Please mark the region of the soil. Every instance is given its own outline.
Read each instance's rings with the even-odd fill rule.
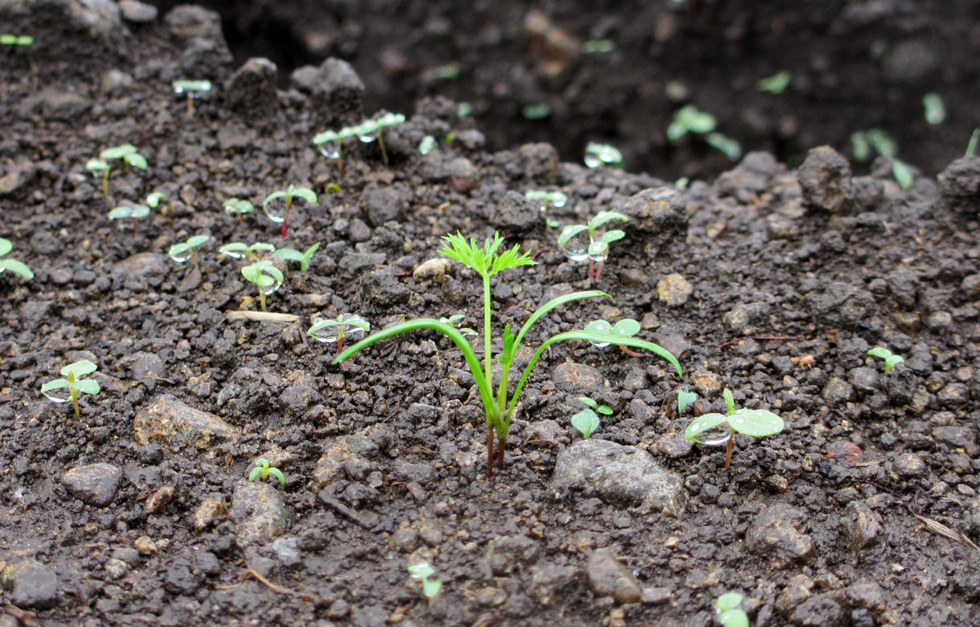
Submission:
[[[215,14],[184,7],[153,19],[127,4],[125,18],[68,0],[3,4],[0,14],[15,32],[37,34],[34,46],[0,52],[0,207],[12,253],[36,272],[32,281],[2,273],[0,361],[0,496],[5,515],[0,530],[0,625],[707,625],[715,621],[714,599],[738,591],[753,625],[970,625],[980,623],[978,389],[980,324],[979,158],[963,158],[901,190],[885,157],[860,177],[833,148],[812,149],[797,170],[768,153],[755,151],[711,183],[697,180],[681,190],[653,176],[559,161],[555,148],[537,142],[491,152],[484,129],[442,97],[420,100],[404,124],[385,130],[386,165],[376,142],[345,144],[343,172],[309,143],[315,132],[375,113],[349,67],[332,61],[282,82],[268,64],[233,65]],[[495,333],[519,325],[550,298],[598,286],[613,298],[576,300],[546,315],[528,332],[526,347],[597,320],[638,319],[641,337],[671,350],[685,370],[680,379],[665,361],[572,341],[550,347],[527,381],[510,434],[503,469],[486,478],[484,411],[460,350],[429,330],[395,337],[334,366],[335,347],[305,337],[313,318],[358,313],[379,330],[406,319],[464,314],[467,326],[480,329],[480,277],[439,255],[444,234],[458,232],[482,240],[499,231],[538,263],[504,272],[492,282]],[[786,420],[785,431],[762,439],[737,436],[730,468],[723,449],[693,444],[682,436],[696,414],[723,410],[726,387],[739,407],[768,408]],[[237,240],[305,250],[319,242],[307,272],[269,256],[287,275],[267,307],[296,319],[261,319],[256,291],[218,246]],[[582,223],[604,209],[630,216],[596,286],[557,247],[557,225]],[[65,364],[84,358],[97,363],[101,394],[81,398],[81,418],[38,392]],[[286,237],[260,210],[237,219],[221,210],[227,197],[261,200],[289,184],[315,189],[319,201],[293,207]],[[136,144],[149,168],[113,167],[108,197],[84,165],[106,147]],[[166,200],[136,227],[107,220],[109,209],[159,190]],[[613,408],[597,433],[585,441],[570,426],[584,394]],[[189,75],[215,82],[189,118],[169,83]],[[212,238],[196,252],[199,268],[167,258],[169,247],[198,233]],[[444,587],[430,604],[407,567],[430,563]],[[544,213],[522,196],[529,189],[562,190],[570,202]],[[282,470],[286,484],[246,480],[260,457]],[[884,346],[905,358],[891,372],[867,350]],[[687,386],[699,401],[679,414],[676,394]],[[439,139],[432,153],[416,150],[425,134]]]

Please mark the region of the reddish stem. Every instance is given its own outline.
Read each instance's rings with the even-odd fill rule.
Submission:
[[[498,469],[503,470],[504,464],[504,457],[506,440],[506,436],[502,436],[504,437],[498,438],[497,455],[497,465]]]
[[[598,283],[600,279],[604,263],[604,261],[600,261],[597,267],[595,277],[595,282]]]
[[[734,434],[731,434],[726,447],[726,457],[724,467],[724,469],[728,469],[730,465],[731,461],[733,446],[734,438]]]
[[[285,240],[287,233],[287,228],[288,218],[291,206],[291,203],[287,201],[282,228],[282,236]]]
[[[487,453],[487,460],[486,477],[489,479],[493,474],[494,446],[494,434],[492,428],[488,426]]]

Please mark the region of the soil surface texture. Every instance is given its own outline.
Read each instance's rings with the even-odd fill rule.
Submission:
[[[910,160],[911,186],[898,184],[890,157],[879,157],[863,175],[835,148],[811,146],[797,169],[768,152],[750,152],[710,183],[698,179],[680,187],[657,176],[563,161],[554,147],[537,141],[491,151],[485,128],[445,97],[422,98],[375,141],[346,140],[340,160],[320,154],[313,135],[374,117],[372,86],[339,58],[286,73],[264,59],[234,62],[216,13],[192,6],[161,12],[137,1],[11,0],[0,2],[0,24],[35,43],[0,48],[0,233],[34,277],[0,274],[0,626],[386,625],[700,626],[717,624],[715,599],[735,591],[754,626],[980,625],[980,450],[976,423],[980,406],[980,157],[960,157],[929,175]],[[483,298],[480,276],[440,254],[444,235],[459,232],[480,242],[498,232],[537,263],[504,271],[491,280],[493,355],[500,353],[505,324],[516,330],[550,298],[595,288],[610,295],[572,301],[540,317],[514,358],[521,370],[547,338],[600,320],[637,320],[637,337],[668,349],[684,367],[682,377],[662,358],[573,340],[546,349],[520,395],[501,469],[486,478],[486,424],[476,380],[456,345],[431,329],[395,336],[333,366],[337,346],[306,335],[314,319],[359,314],[377,331],[409,319],[453,317],[481,334],[467,339],[482,360]],[[691,443],[684,432],[700,414],[724,411],[727,388],[737,408],[766,409],[783,417],[785,430],[762,439],[736,434],[728,468],[725,448]],[[562,227],[586,222],[602,210],[628,216],[596,282],[557,245]],[[259,251],[273,278],[264,295],[242,275],[248,260],[218,253],[233,241],[313,252],[308,267]],[[67,364],[94,361],[99,393],[56,404],[40,392]],[[313,190],[317,201],[295,199],[285,226],[261,210],[267,195],[290,186]],[[571,427],[584,395],[612,409],[588,440]],[[145,160],[105,158],[109,176],[88,167],[105,149],[130,143]],[[171,88],[176,79],[210,79],[213,89],[191,101]],[[145,205],[153,192],[164,196],[143,218],[109,220],[115,207]],[[568,202],[546,208],[524,197],[529,190],[562,191]],[[250,201],[256,210],[237,217],[223,207],[230,198]],[[249,481],[261,458],[283,474]],[[893,368],[867,352],[877,346],[903,358]],[[686,389],[698,398],[681,412],[677,395]],[[191,255],[172,246],[207,237]],[[425,563],[434,571],[425,581],[408,570]]]

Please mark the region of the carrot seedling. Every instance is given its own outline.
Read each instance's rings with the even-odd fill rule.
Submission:
[[[321,243],[316,243],[304,252],[288,248],[281,248],[272,253],[277,256],[288,261],[292,261],[300,264],[300,271],[305,272],[308,270],[310,261],[315,252],[319,249]]]
[[[296,197],[300,198],[311,204],[316,204],[317,196],[313,190],[306,188],[298,188],[290,184],[287,189],[270,193],[263,202],[263,210],[272,222],[282,224],[282,237],[286,238],[289,213]]]
[[[283,485],[287,485],[283,474],[278,468],[274,467],[268,459],[260,458],[255,461],[255,468],[253,468],[248,477],[248,482],[253,482],[260,480],[264,482],[268,481],[270,476],[279,481]]]
[[[782,418],[767,410],[742,408],[735,410],[732,392],[726,388],[723,393],[727,408],[727,414],[713,413],[704,414],[693,420],[686,430],[685,437],[689,440],[708,446],[726,446],[725,469],[730,466],[735,432],[755,437],[763,437],[781,432],[785,426]]]
[[[625,238],[625,232],[621,230],[607,230],[599,234],[598,230],[605,225],[615,220],[625,222],[629,221],[629,217],[621,213],[613,211],[601,211],[586,224],[581,224],[566,226],[558,239],[558,245],[570,260],[576,262],[589,261],[589,270],[588,275],[589,281],[599,281],[604,263],[609,253],[609,243]]]

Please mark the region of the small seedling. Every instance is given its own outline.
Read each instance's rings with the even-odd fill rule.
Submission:
[[[186,113],[188,118],[194,118],[194,108],[193,101],[199,98],[205,93],[211,91],[212,85],[209,80],[176,80],[172,82],[172,88],[175,94],[181,95],[186,93]]]
[[[582,43],[580,47],[580,52],[583,54],[598,54],[611,53],[616,49],[616,45],[614,41],[610,39],[602,39],[598,40],[588,40]]]
[[[132,222],[133,231],[131,235],[135,236],[138,223],[138,220],[149,216],[150,212],[150,207],[145,205],[137,205],[133,206],[124,205],[113,208],[108,214],[108,218],[112,220],[119,219],[124,220],[129,218]]]
[[[339,173],[343,174],[342,149],[344,140],[357,137],[364,143],[369,143],[378,140],[384,163],[388,166],[388,159],[383,139],[383,129],[403,123],[406,118],[403,114],[385,113],[376,120],[367,120],[355,125],[343,127],[338,130],[326,130],[314,136],[313,143],[320,147],[321,154],[330,159],[336,159]],[[427,151],[423,152],[420,144],[420,152],[425,155]]]
[[[282,237],[285,238],[287,234],[287,228],[289,213],[295,198],[298,197],[311,204],[317,203],[317,195],[313,190],[306,188],[298,188],[290,184],[286,190],[273,192],[267,196],[263,202],[263,209],[270,220],[276,223],[282,223]],[[284,210],[278,210],[279,204],[271,204],[280,198],[284,200],[285,206]]]
[[[575,340],[613,343],[647,350],[660,356],[674,366],[678,376],[683,376],[680,364],[670,352],[655,344],[634,338],[606,337],[580,330],[567,331],[546,339],[529,360],[513,392],[509,393],[509,375],[522,341],[533,324],[553,309],[579,299],[610,296],[599,290],[568,293],[550,300],[534,312],[515,335],[506,324],[496,361],[500,364],[499,384],[495,385],[493,369],[494,357],[491,330],[491,277],[507,269],[536,264],[527,253],[521,254],[518,246],[502,250],[503,238],[496,232],[493,239],[486,240],[481,248],[472,237],[468,242],[461,234],[444,236],[442,254],[474,270],[482,277],[484,302],[483,347],[484,365],[482,369],[475,350],[461,332],[445,321],[427,318],[406,321],[373,334],[343,351],[332,363],[338,364],[377,342],[407,332],[430,329],[443,333],[459,348],[474,379],[484,408],[488,430],[487,449],[487,476],[492,475],[494,460],[499,468],[503,468],[505,443],[518,398],[532,370],[548,347],[558,342]],[[497,440],[496,456],[494,446],[495,435]]]
[[[885,368],[886,373],[891,372],[898,364],[903,362],[904,358],[899,355],[893,353],[887,348],[878,346],[867,351],[867,354],[871,356],[880,358],[884,360]]]
[[[468,101],[460,101],[457,105],[457,117],[463,118],[471,116],[473,112],[473,104]]]
[[[272,294],[280,288],[284,279],[282,272],[277,268],[273,264],[270,260],[262,259],[242,268],[241,273],[246,280],[255,284],[259,292],[260,298],[260,303],[262,311],[267,311],[266,302],[266,296]]]
[[[613,413],[611,407],[605,404],[600,404],[585,395],[576,399],[589,407],[577,413],[572,417],[571,422],[573,426],[582,435],[583,439],[588,439],[597,430],[600,425],[600,419],[598,414],[609,416]]]
[[[544,213],[552,206],[556,208],[563,208],[567,203],[568,198],[566,194],[560,191],[534,190],[529,190],[525,192],[525,198],[530,201],[539,203],[541,212]]]
[[[124,144],[119,146],[108,148],[102,151],[97,159],[92,159],[87,162],[85,167],[95,175],[101,177],[103,194],[107,197],[109,196],[108,185],[109,177],[112,169],[110,161],[118,160],[137,169],[146,170],[148,166],[146,158],[138,152],[137,148],[131,144]]]
[[[30,280],[34,278],[34,273],[27,265],[20,261],[13,259],[0,259],[0,273],[8,270],[26,280]],[[11,251],[13,247],[11,242],[4,238],[0,238],[0,258],[5,257]]]
[[[540,120],[548,118],[551,114],[551,107],[546,103],[531,103],[523,106],[521,110],[522,117],[528,120]]]
[[[779,95],[783,93],[792,81],[792,73],[784,70],[777,73],[771,76],[758,80],[755,87],[760,91],[775,95]]]
[[[465,318],[464,314],[455,314],[448,317],[441,317],[439,321],[458,329],[463,336],[476,336],[477,332],[471,328],[467,327],[462,327],[462,322]]]
[[[885,130],[879,128],[875,128],[867,131],[859,131],[851,134],[851,138],[853,157],[858,161],[866,161],[871,158],[873,151],[882,156],[889,157],[892,161],[892,171],[893,175],[903,191],[907,191],[911,188],[914,181],[914,176],[909,166],[896,157],[898,149],[897,144]]]
[[[427,599],[430,607],[443,588],[443,582],[439,577],[435,576],[435,569],[426,562],[420,562],[416,564],[408,567],[407,569],[414,579],[421,580],[422,584],[422,593]]]
[[[434,137],[430,135],[425,135],[419,144],[418,150],[421,155],[425,155],[432,151],[435,148],[436,142]]]
[[[34,37],[26,35],[2,34],[0,37],[0,45],[4,45],[18,47],[28,46],[34,43]]]
[[[978,143],[980,143],[980,127],[976,127],[973,131],[969,140],[965,153],[965,157],[970,157],[975,156]]]
[[[236,198],[230,198],[224,201],[223,206],[226,213],[236,215],[239,221],[241,222],[243,214],[254,212],[254,205],[249,201]]]
[[[80,417],[80,411],[78,403],[79,392],[95,396],[102,390],[96,380],[82,378],[97,371],[97,365],[89,360],[82,360],[67,365],[61,369],[60,374],[65,378],[59,378],[42,385],[40,392],[47,398],[57,403],[64,403],[70,401],[73,405],[76,417]],[[68,390],[58,394],[57,390]]]
[[[623,238],[626,234],[621,230],[610,230],[603,232],[601,236],[597,236],[597,229],[615,220],[626,222],[631,218],[621,213],[612,211],[601,211],[585,225],[571,225],[564,228],[558,240],[558,244],[569,259],[576,262],[589,260],[589,281],[598,281],[601,276],[603,265],[608,256],[609,248],[609,243]],[[597,269],[594,265],[598,262]]]
[[[623,155],[618,149],[611,145],[594,142],[589,142],[586,147],[584,161],[588,168],[596,168],[606,165],[622,170],[623,160]]]
[[[709,446],[717,446],[726,445],[726,456],[724,468],[730,467],[735,432],[755,437],[762,437],[781,432],[784,427],[784,420],[768,410],[735,409],[733,396],[730,390],[726,388],[723,393],[727,408],[727,414],[714,413],[704,414],[693,420],[686,430],[685,437],[689,440]]]
[[[612,338],[630,338],[636,335],[640,331],[641,327],[640,323],[632,319],[623,319],[618,321],[613,325],[606,321],[601,319],[590,322],[585,328],[586,331],[601,337],[609,336]],[[620,349],[631,357],[641,358],[646,355],[634,352],[625,346],[620,344]],[[610,341],[606,341],[599,343],[593,343],[596,347],[603,348],[614,342]]]
[[[720,133],[714,131],[717,125],[717,120],[713,115],[699,110],[694,105],[688,104],[676,111],[673,120],[666,130],[666,138],[673,144],[677,144],[682,138],[690,134],[703,136],[706,144],[722,152],[732,160],[737,160],[741,154],[741,147],[738,142]]]
[[[744,597],[740,594],[735,592],[730,592],[720,596],[716,600],[716,610],[719,622],[725,627],[749,627],[749,620],[745,611],[740,607]]]
[[[339,314],[336,319],[322,319],[315,316],[312,326],[307,330],[307,335],[321,342],[328,343],[337,342],[337,355],[343,352],[345,338],[356,338],[365,333],[370,332],[370,323],[357,314]]]
[[[935,126],[940,125],[946,120],[946,110],[943,99],[938,93],[930,92],[924,96],[922,102],[924,109],[925,118],[928,124]]]
[[[145,204],[152,209],[155,209],[159,206],[160,202],[166,198],[165,194],[161,192],[153,192],[147,196],[145,200]]]
[[[684,389],[678,392],[678,413],[683,414],[686,408],[694,403],[698,400],[698,394],[689,390],[686,386]]]
[[[248,482],[254,482],[260,479],[264,482],[268,481],[270,476],[278,480],[283,485],[287,485],[283,474],[278,468],[274,467],[270,461],[264,458],[260,458],[255,461],[255,468],[253,468],[248,477]]]
[[[308,270],[310,261],[313,255],[320,247],[320,243],[316,243],[304,252],[288,248],[282,248],[275,251],[275,255],[286,260],[295,262],[300,264],[300,271],[305,272]]]
[[[179,263],[183,263],[190,260],[195,268],[199,268],[198,261],[194,253],[194,249],[202,245],[211,239],[209,235],[196,235],[183,242],[175,244],[171,247],[168,253],[173,260]]]
[[[407,118],[402,114],[389,113],[382,114],[377,120],[367,120],[360,125],[359,137],[361,142],[368,143],[374,141],[374,132],[379,143],[379,147],[382,155],[383,163],[387,166],[389,162],[383,138],[383,133],[384,129],[388,128],[404,123]]]
[[[245,259],[248,263],[261,258],[263,253],[275,253],[276,249],[274,245],[262,242],[258,242],[248,245],[241,242],[234,242],[223,246],[218,249],[219,253],[224,254],[235,259]]]

